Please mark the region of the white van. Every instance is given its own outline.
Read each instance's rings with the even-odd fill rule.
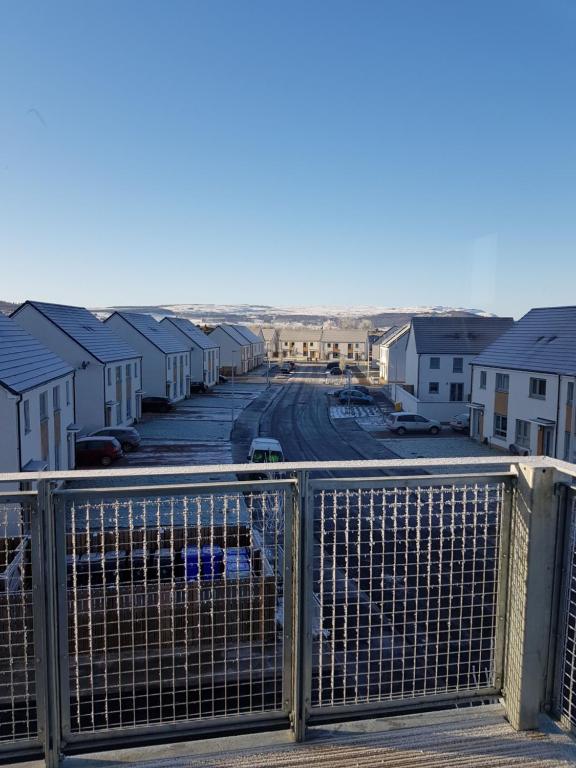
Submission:
[[[283,451],[279,441],[272,438],[254,438],[251,443],[248,456],[248,463],[276,463],[284,461]]]

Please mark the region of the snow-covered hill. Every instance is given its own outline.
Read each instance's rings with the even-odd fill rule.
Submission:
[[[99,317],[105,317],[115,309],[148,313],[159,319],[165,316],[175,316],[184,317],[196,323],[212,325],[223,322],[256,325],[295,326],[312,326],[319,327],[328,325],[353,327],[361,324],[373,327],[385,327],[406,322],[415,315],[466,315],[491,316],[482,310],[438,306],[410,307],[358,306],[333,306],[329,305],[307,306],[229,305],[203,304],[171,304],[167,305],[98,308],[93,310]]]

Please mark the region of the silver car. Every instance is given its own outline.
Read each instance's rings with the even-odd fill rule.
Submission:
[[[427,432],[431,434],[439,434],[441,426],[438,421],[432,420],[417,414],[402,412],[396,412],[389,414],[386,420],[386,428],[400,436],[408,432]]]

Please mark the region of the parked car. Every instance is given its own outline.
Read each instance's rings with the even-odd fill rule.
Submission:
[[[362,385],[354,384],[354,385],[333,391],[334,396],[339,397],[343,392],[347,392],[349,389],[362,392],[365,394],[371,394],[370,389]]]
[[[294,371],[296,367],[296,363],[294,361],[290,360],[291,361],[287,361],[289,366],[292,371]]]
[[[225,376],[221,374],[219,376],[219,383],[223,384],[228,382],[228,377]]]
[[[333,368],[339,368],[340,366],[339,361],[330,361],[332,362],[328,362],[326,366],[326,371],[328,371]]]
[[[367,404],[372,404],[374,401],[373,397],[370,395],[355,389],[351,390],[343,390],[340,394],[339,399],[342,404],[350,403]]]
[[[455,431],[469,431],[470,425],[470,417],[469,413],[464,413],[459,415],[452,418],[450,422],[451,428]]]
[[[133,427],[107,427],[95,431],[90,434],[91,437],[111,437],[116,438],[121,445],[124,452],[129,452],[135,450],[140,446],[141,440],[139,432]]]
[[[407,432],[427,432],[431,434],[438,434],[440,430],[441,426],[439,422],[419,415],[405,412],[395,412],[388,415],[385,424],[389,430],[399,435],[405,434]]]
[[[341,368],[336,366],[326,370],[327,375],[336,376],[341,376],[343,372]]]
[[[98,464],[104,466],[108,466],[114,461],[122,457],[123,453],[121,445],[116,438],[112,437],[98,436],[89,436],[76,439],[76,463],[78,466],[83,465],[91,465]]]
[[[280,374],[284,375],[288,375],[292,373],[292,369],[288,363],[284,363],[281,367],[280,370]]]
[[[190,382],[190,392],[201,393],[209,392],[210,391],[204,382]]]
[[[166,413],[173,409],[173,405],[169,398],[160,396],[153,397],[146,397],[142,399],[142,412],[161,412]]]

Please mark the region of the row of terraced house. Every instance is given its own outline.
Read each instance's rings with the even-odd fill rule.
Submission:
[[[263,362],[264,346],[260,338],[243,326],[218,326],[208,335],[187,319],[170,316],[158,321],[148,314],[114,311],[102,321],[86,308],[27,300],[9,316],[0,314],[0,472],[66,470],[75,467],[75,437],[108,426],[131,426],[141,418],[143,397],[167,397],[172,403],[185,399],[195,387],[210,389],[220,380],[222,370],[244,373]],[[234,345],[221,345],[220,340],[223,333],[234,335]]]
[[[297,328],[287,327],[279,328],[263,327],[259,329],[260,336],[265,344],[270,358],[287,359],[298,361],[323,361],[344,359],[354,361],[364,361],[368,359],[369,349],[368,331],[359,329],[343,329]]]
[[[572,462],[576,461],[576,410],[574,401],[576,385],[576,306],[533,309],[516,322],[511,318],[479,317],[416,317],[407,325],[389,331],[379,345],[380,376],[397,408],[444,422],[462,413],[470,415],[470,436],[480,442],[519,455],[544,455]]]

